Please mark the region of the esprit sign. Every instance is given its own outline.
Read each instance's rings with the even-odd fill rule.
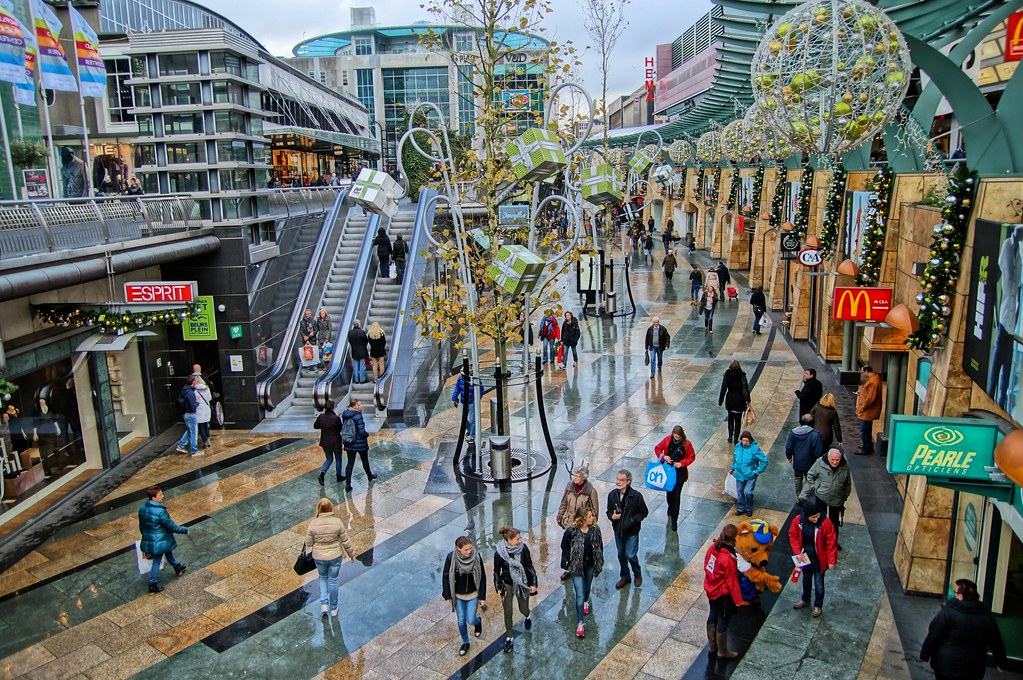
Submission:
[[[152,282],[126,282],[124,286],[126,303],[160,304],[171,303],[184,303],[195,302],[197,298],[197,281],[156,281]]]
[[[797,257],[798,260],[801,265],[812,268],[820,265],[823,259],[818,249],[810,247],[807,247],[800,250]]]
[[[862,287],[835,287],[833,299],[832,311],[834,320],[849,321],[883,321],[891,309],[892,297],[892,290],[884,288]]]
[[[913,416],[893,415],[891,419],[891,440],[888,457],[888,471],[897,474],[913,474],[946,479],[990,481],[990,471],[984,468],[994,466],[994,449],[1001,435],[996,423],[972,419],[930,418]]]

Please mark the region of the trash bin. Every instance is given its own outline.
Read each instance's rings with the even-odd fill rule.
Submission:
[[[490,461],[491,473],[495,481],[509,481],[511,477],[512,463],[511,455],[510,438],[506,436],[492,436],[490,439]]]
[[[607,314],[615,314],[617,310],[617,295],[615,291],[611,291],[606,294],[605,303],[605,310]]]

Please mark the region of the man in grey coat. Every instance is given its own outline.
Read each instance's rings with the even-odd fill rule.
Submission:
[[[827,515],[834,525],[837,537],[845,509],[845,504],[852,491],[851,471],[843,454],[839,449],[832,448],[825,457],[818,459],[808,471],[804,487],[799,499],[800,505],[816,496],[820,507],[827,506]]]

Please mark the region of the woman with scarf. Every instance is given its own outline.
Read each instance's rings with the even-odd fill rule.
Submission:
[[[680,497],[683,486],[688,478],[688,468],[695,460],[695,452],[692,444],[687,438],[683,429],[680,425],[675,425],[671,433],[655,446],[655,455],[660,463],[672,465],[676,470],[676,483],[674,488],[666,492],[667,500],[667,511],[670,529],[675,532],[678,528],[677,523],[680,510]]]
[[[727,524],[706,553],[704,573],[704,589],[709,601],[710,610],[707,622],[707,632],[710,655],[723,659],[735,659],[739,654],[727,649],[727,632],[730,619],[743,600],[739,580],[735,545],[738,532],[737,526]]]
[[[496,590],[503,603],[506,634],[504,653],[510,653],[513,648],[513,632],[512,628],[513,606],[517,602],[519,610],[524,616],[524,625],[526,630],[531,629],[532,622],[530,618],[529,597],[536,594],[538,581],[528,546],[522,541],[519,529],[511,527],[502,527],[499,532],[505,540],[498,545],[495,553],[493,571]]]
[[[791,524],[789,531],[789,537],[792,554],[801,558],[802,595],[801,600],[794,605],[794,609],[804,609],[810,605],[811,586],[815,590],[812,615],[815,619],[821,616],[824,597],[824,573],[830,568],[836,566],[838,554],[837,537],[833,523],[826,517],[815,499],[809,499],[805,506],[800,517]]]
[[[593,578],[601,572],[603,564],[603,550],[604,546],[600,530],[596,523],[596,516],[591,509],[580,509],[575,516],[572,525],[566,530],[561,543],[562,555],[560,567],[571,575],[574,588],[577,618],[577,637],[582,638],[585,634],[583,617],[590,613],[589,596]]]
[[[442,579],[443,599],[451,603],[457,617],[458,629],[462,639],[459,656],[465,656],[469,649],[468,624],[473,623],[475,637],[479,638],[482,633],[482,622],[478,614],[482,595],[485,599],[486,585],[486,577],[482,560],[467,536],[459,536],[455,542],[456,550],[449,553],[445,561]]]

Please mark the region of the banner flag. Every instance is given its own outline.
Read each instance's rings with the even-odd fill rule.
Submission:
[[[58,37],[63,26],[52,9],[41,0],[31,0],[38,45],[38,56],[42,85],[46,89],[61,91],[78,92],[78,85],[69,67],[65,53],[59,41]]]
[[[24,62],[23,67],[24,79],[16,84],[14,93],[16,102],[21,105],[36,106],[35,83],[35,73],[38,51],[34,33],[27,27],[19,22],[25,39]]]
[[[16,84],[22,81],[24,77],[23,65],[24,61],[25,40],[21,26],[13,12],[13,4],[8,0],[0,0],[0,80]]]
[[[106,97],[106,73],[105,66],[98,52],[99,39],[95,31],[75,8],[69,5],[69,9],[76,48],[80,92],[83,97]]]

